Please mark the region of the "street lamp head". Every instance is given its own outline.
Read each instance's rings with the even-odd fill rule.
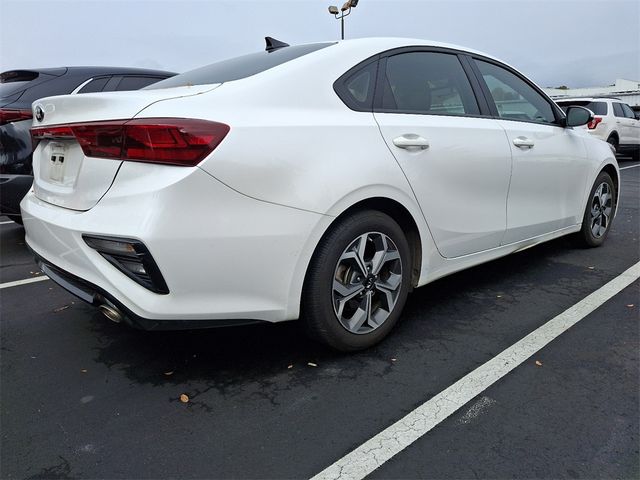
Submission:
[[[339,10],[338,7],[334,6],[329,6],[328,9],[330,14],[336,15],[339,14]]]
[[[346,3],[345,2],[341,8],[342,13],[343,12],[351,8],[351,3],[352,2],[348,1]]]
[[[359,1],[360,0],[350,0],[350,7],[355,8],[357,5]]]

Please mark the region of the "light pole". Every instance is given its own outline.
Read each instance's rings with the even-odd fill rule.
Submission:
[[[337,6],[330,6],[328,9],[329,13],[333,15],[337,19],[341,20],[341,39],[344,40],[344,17],[348,16],[351,12],[351,9],[356,7],[359,1],[360,0],[348,0],[339,10]]]

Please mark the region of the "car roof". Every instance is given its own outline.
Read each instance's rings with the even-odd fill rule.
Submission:
[[[459,45],[431,40],[406,37],[368,37],[364,38],[337,41],[337,43],[345,46],[367,44],[381,51],[397,48],[417,46],[422,47],[431,47],[453,49],[475,54],[495,60],[508,65],[505,61],[484,52]]]
[[[598,96],[596,97],[556,97],[554,101],[559,102],[584,101],[604,101],[608,100],[622,102],[619,98],[614,97],[602,96]]]
[[[67,67],[67,73],[97,75],[103,74],[116,75],[135,74],[171,76],[176,75],[176,72],[172,72],[160,70],[132,67],[120,67],[98,66],[73,66],[71,67]]]
[[[21,74],[32,72],[49,75],[60,76],[67,74],[92,76],[97,75],[127,75],[131,74],[146,75],[171,76],[176,75],[176,73],[167,71],[132,67],[89,66],[73,66],[69,67],[45,68],[16,69],[1,72],[0,76],[7,77],[12,73]]]

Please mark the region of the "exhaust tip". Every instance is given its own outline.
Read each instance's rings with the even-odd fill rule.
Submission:
[[[121,312],[116,308],[110,305],[104,304],[99,306],[100,312],[107,318],[115,323],[119,323],[123,321],[123,316]]]

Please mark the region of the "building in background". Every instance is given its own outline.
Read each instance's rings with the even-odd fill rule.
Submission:
[[[614,85],[599,87],[577,88],[568,88],[564,87],[556,88],[544,88],[545,92],[551,97],[555,99],[566,97],[613,97],[617,98],[630,106],[635,110],[640,110],[640,82],[631,80],[621,79],[617,79]]]

